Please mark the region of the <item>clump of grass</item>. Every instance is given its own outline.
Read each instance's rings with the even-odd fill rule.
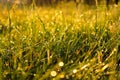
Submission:
[[[41,8],[29,9],[25,8],[21,10],[22,9],[16,8],[11,8],[9,11],[10,14],[7,13],[7,10],[4,9],[3,12],[0,12],[1,18],[0,22],[0,26],[6,27],[6,30],[0,28],[1,33],[0,34],[0,70],[0,78],[4,80],[9,79],[16,80],[27,80],[31,79],[36,80],[44,80],[52,79],[56,80],[63,79],[69,79],[73,80],[82,79],[84,80],[89,79],[102,79],[100,80],[109,79],[119,79],[120,77],[119,72],[119,68],[118,64],[116,64],[120,57],[118,57],[119,53],[120,39],[119,17],[118,19],[119,13],[114,14],[110,12],[106,12],[109,14],[104,14],[104,10],[98,9],[98,11],[96,15],[96,10],[92,10],[81,12],[76,11],[70,10],[71,13],[67,13],[64,9],[58,10],[51,8],[50,7],[47,11],[47,8]],[[102,19],[99,17],[100,13],[101,13],[103,17]],[[10,30],[8,34],[9,26],[12,28]],[[9,21],[10,19],[11,23],[9,25]]]

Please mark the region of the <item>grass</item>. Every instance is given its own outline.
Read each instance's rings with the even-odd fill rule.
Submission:
[[[0,79],[3,80],[60,80],[79,80],[77,79],[84,80],[120,80],[120,68],[117,63],[120,58],[120,16],[120,10],[118,5],[118,8],[113,8],[107,11],[105,7],[99,7],[96,9],[89,9],[85,8],[83,9],[79,8],[71,7],[71,3],[63,7],[60,4],[59,7],[53,8],[48,7],[30,8],[23,7],[22,10],[15,5],[10,8],[5,7],[0,9],[0,66]]]

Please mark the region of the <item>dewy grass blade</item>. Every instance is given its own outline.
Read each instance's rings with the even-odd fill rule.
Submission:
[[[3,77],[3,64],[1,63],[3,63],[0,55],[0,80],[3,80],[2,75]]]

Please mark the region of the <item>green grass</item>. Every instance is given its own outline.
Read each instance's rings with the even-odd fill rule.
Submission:
[[[84,8],[84,10],[80,8],[77,9],[69,4],[64,7],[60,6],[56,8],[44,7],[36,8],[38,7],[32,8],[28,8],[24,7],[20,9],[15,5],[8,10],[7,7],[0,9],[0,73],[0,80],[57,80],[95,80],[120,80],[120,67],[116,64],[120,57],[120,10],[118,5],[118,8],[113,8],[107,11],[105,7],[98,7],[96,11],[96,9],[88,9]],[[64,65],[59,65],[60,61],[64,63]]]

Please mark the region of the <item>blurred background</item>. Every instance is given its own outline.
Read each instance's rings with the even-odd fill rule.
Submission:
[[[81,4],[84,5],[89,5],[93,6],[100,5],[108,5],[106,6],[113,4],[118,4],[118,1],[120,0],[0,0],[0,4],[1,3],[5,5],[7,3],[20,5],[24,5],[31,6],[29,5],[33,4],[37,6],[50,6],[54,7],[59,4],[62,3],[66,3],[70,2],[75,3],[73,4],[77,7],[81,5]]]

